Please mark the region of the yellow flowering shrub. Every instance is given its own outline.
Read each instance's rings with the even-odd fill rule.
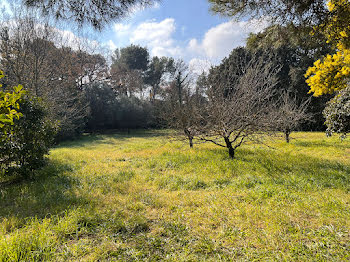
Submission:
[[[314,93],[314,96],[319,96],[325,94],[330,94],[343,89],[346,87],[350,77],[350,0],[330,0],[328,3],[328,7],[330,14],[329,18],[326,23],[316,28],[322,30],[330,43],[333,43],[337,50],[336,54],[328,55],[321,60],[316,61],[313,67],[309,68],[305,75],[307,79],[306,81],[310,87],[310,92]]]

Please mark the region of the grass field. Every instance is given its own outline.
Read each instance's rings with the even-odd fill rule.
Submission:
[[[322,133],[294,133],[292,142],[288,145],[281,139],[268,142],[269,147],[258,145],[245,145],[238,149],[235,160],[230,160],[225,150],[209,144],[196,145],[192,150],[181,142],[169,142],[163,131],[138,131],[130,134],[98,135],[85,136],[78,141],[65,143],[51,150],[48,166],[36,173],[36,179],[10,185],[5,183],[0,184],[0,261],[209,261],[350,261],[350,138],[342,142],[336,137],[328,138]]]

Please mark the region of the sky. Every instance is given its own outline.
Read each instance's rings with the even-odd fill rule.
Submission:
[[[101,32],[93,32],[94,38],[112,51],[118,48],[126,47],[131,44],[139,45],[148,48],[151,56],[168,56],[183,60],[188,63],[193,71],[200,73],[209,69],[211,65],[217,65],[224,57],[228,56],[233,49],[240,46],[244,46],[246,39],[250,32],[256,33],[260,31],[269,24],[265,21],[234,21],[211,12],[209,4],[207,0],[161,0],[161,2],[145,9],[138,8],[129,16],[121,21],[111,24]],[[74,34],[68,28],[61,32],[73,39],[75,38]],[[8,6],[7,0],[0,0],[3,5]]]
[[[250,32],[258,32],[268,25],[263,21],[239,21],[235,22],[229,19],[210,12],[210,6],[207,0],[163,0],[162,2],[144,10],[138,10],[127,18],[118,23],[114,23],[101,33],[100,40],[105,43],[112,49],[123,47],[133,44],[145,46],[149,49],[151,56],[170,56],[176,58],[180,58],[189,63],[193,69],[199,71],[208,69],[210,65],[218,64],[223,58],[229,55],[232,50],[236,47],[245,45],[245,41]]]

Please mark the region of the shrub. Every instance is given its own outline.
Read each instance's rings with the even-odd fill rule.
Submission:
[[[86,127],[90,131],[114,129],[126,129],[130,128],[134,129],[139,128],[147,128],[156,126],[156,114],[154,106],[149,102],[136,97],[135,96],[129,97],[121,95],[118,97],[111,87],[102,84],[100,85],[91,85],[87,90],[87,97],[89,102],[90,112],[90,117]]]
[[[40,167],[44,164],[44,157],[47,153],[53,141],[54,136],[56,132],[56,125],[47,119],[45,110],[39,99],[31,97],[28,93],[22,93],[22,95],[17,101],[17,111],[22,116],[14,120],[9,130],[2,130],[0,140],[0,161],[1,175],[11,174],[15,172],[24,176],[29,175],[31,171]]]
[[[350,84],[348,87],[340,91],[337,96],[330,101],[324,111],[324,115],[326,119],[327,131],[327,135],[331,135],[334,133],[342,134],[344,138],[350,131]]]

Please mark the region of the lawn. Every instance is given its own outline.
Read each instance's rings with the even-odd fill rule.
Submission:
[[[198,144],[192,150],[184,142],[170,141],[164,131],[134,131],[129,134],[118,133],[111,135],[87,135],[76,141],[65,143],[51,150],[46,167],[36,173],[36,179],[13,183],[0,183],[0,261],[233,261],[345,261],[350,259],[350,138],[343,141],[336,137],[328,138],[322,133],[293,133],[291,143],[287,144],[281,139],[266,140],[268,146],[248,144],[237,149],[235,161],[230,159],[225,149],[209,144]]]

